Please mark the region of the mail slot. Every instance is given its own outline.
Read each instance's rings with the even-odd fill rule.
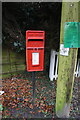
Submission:
[[[45,36],[45,32],[43,31],[39,31],[29,30],[27,31],[26,32],[26,57],[27,71],[43,71],[44,69],[44,46]]]

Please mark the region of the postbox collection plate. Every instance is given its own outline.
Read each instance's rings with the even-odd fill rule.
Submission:
[[[39,65],[39,53],[37,52],[33,52],[32,55],[32,65]]]
[[[67,48],[79,48],[80,46],[80,22],[65,22],[64,27],[64,47]]]

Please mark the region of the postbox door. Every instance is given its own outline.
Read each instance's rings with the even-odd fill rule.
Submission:
[[[30,71],[43,71],[44,67],[44,49],[34,50],[29,50],[31,49],[27,50],[27,70]]]

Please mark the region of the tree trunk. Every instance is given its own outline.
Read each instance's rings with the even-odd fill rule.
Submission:
[[[72,97],[73,86],[74,82],[74,74],[76,65],[77,57],[77,50],[79,49],[75,48],[70,48],[69,51],[69,55],[67,56],[63,56],[59,54],[59,64],[58,75],[57,86],[56,101],[56,113],[57,117],[62,118],[67,118],[69,117],[70,109],[70,105]],[[62,5],[62,12],[61,25],[60,40],[60,44],[63,44],[63,34],[64,30],[63,32],[64,24],[66,22],[78,22],[79,18],[78,17],[78,10],[79,12],[78,8],[79,6],[78,2],[63,2]]]

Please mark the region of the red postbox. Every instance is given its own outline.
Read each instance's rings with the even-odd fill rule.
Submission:
[[[44,47],[45,33],[44,31],[37,31],[33,30],[30,30],[26,31],[26,59],[27,67],[27,71],[43,71],[44,69]]]

